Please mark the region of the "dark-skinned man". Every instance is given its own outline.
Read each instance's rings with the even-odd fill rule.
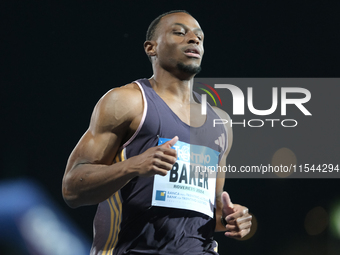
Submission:
[[[71,207],[99,204],[94,222],[94,240],[90,254],[216,254],[216,243],[213,239],[213,231],[225,231],[226,237],[241,238],[250,232],[251,218],[246,207],[231,203],[228,193],[223,192],[224,173],[203,173],[199,170],[204,168],[206,164],[224,166],[232,143],[232,132],[229,126],[211,127],[213,118],[228,119],[229,115],[217,108],[207,107],[207,115],[201,115],[201,108],[199,96],[193,94],[192,87],[194,75],[199,72],[204,51],[203,46],[204,34],[199,24],[191,15],[184,11],[172,11],[159,16],[150,24],[144,48],[152,64],[153,76],[149,79],[142,79],[109,91],[99,100],[93,112],[89,127],[70,155],[65,172],[62,189],[65,201]],[[210,160],[203,163],[201,155]],[[223,139],[224,143],[215,143],[219,139]]]

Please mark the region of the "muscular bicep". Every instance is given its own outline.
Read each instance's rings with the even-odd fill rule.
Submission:
[[[112,164],[114,158],[116,154],[121,143],[122,137],[124,136],[124,132],[117,133],[113,133],[109,131],[105,132],[97,133],[99,132],[93,133],[89,128],[82,137],[72,152],[69,159],[68,163],[67,170],[75,168],[78,164],[103,164],[107,165]]]
[[[69,157],[68,163],[66,169],[66,173],[81,164],[99,164],[108,165],[112,164],[119,148],[128,138],[134,130],[138,126],[142,111],[142,102],[139,90],[127,89],[116,89],[116,91],[109,92],[101,98],[97,104],[92,114],[89,128],[81,138]],[[130,104],[126,105],[127,99],[133,99]]]

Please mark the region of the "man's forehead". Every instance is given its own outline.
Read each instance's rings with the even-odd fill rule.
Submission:
[[[179,13],[172,13],[165,16],[161,18],[160,23],[160,24],[163,28],[170,27],[174,25],[182,24],[189,27],[194,28],[199,28],[200,30],[200,26],[196,19],[194,18],[190,15],[186,13],[182,12],[177,12]]]

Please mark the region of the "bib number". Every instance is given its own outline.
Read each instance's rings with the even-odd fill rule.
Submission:
[[[154,177],[152,201],[152,206],[157,206],[190,210],[196,211],[205,214],[212,218],[214,214],[215,200],[216,176],[216,172],[210,170],[213,165],[215,170],[217,168],[219,152],[205,146],[193,145],[184,142],[178,141],[172,148],[176,149],[178,158],[176,162],[166,176],[155,175]],[[158,144],[160,145],[171,139],[160,138]]]

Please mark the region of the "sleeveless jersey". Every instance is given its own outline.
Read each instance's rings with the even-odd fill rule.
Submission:
[[[108,199],[100,203],[94,220],[94,238],[91,251],[91,255],[132,254],[217,254],[214,250],[213,234],[215,227],[215,218],[194,210],[172,208],[152,205],[153,197],[153,188],[155,176],[152,177],[136,177]],[[151,147],[157,146],[160,138],[172,138],[177,135],[180,141],[186,144],[204,146],[219,153],[218,162],[227,148],[227,134],[223,124],[213,127],[213,119],[221,119],[209,105],[207,105],[207,117],[205,123],[200,127],[190,127],[179,118],[153,89],[148,79],[141,79],[135,82],[139,87],[142,93],[144,106],[142,119],[135,133],[122,147],[116,157],[115,162],[122,161],[142,153]],[[159,200],[165,200],[164,192],[156,193],[156,198],[163,195]],[[196,99],[200,101],[200,96],[196,94]],[[189,185],[178,185],[185,187]]]

